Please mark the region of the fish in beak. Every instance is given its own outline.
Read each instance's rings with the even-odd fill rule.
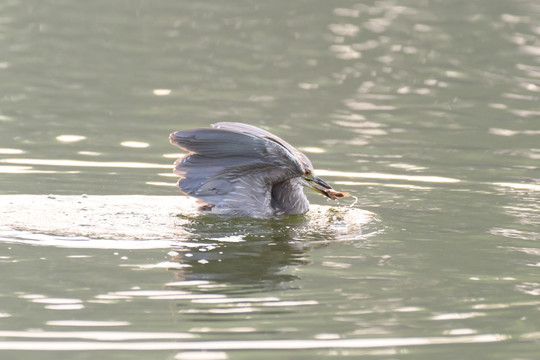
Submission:
[[[348,193],[340,192],[335,190],[327,183],[322,179],[314,175],[308,171],[304,177],[304,182],[306,186],[315,191],[333,200],[343,197],[350,195]]]

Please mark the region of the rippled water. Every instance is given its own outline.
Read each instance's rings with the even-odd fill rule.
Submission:
[[[0,267],[3,277],[0,293],[0,358],[11,359],[161,358],[166,359],[305,359],[342,357],[376,359],[538,359],[540,294],[540,174],[538,164],[540,157],[540,7],[535,1],[379,1],[371,4],[337,1],[258,2],[245,0],[192,2],[178,1],[8,1],[0,3],[0,204]],[[169,132],[219,121],[239,121],[261,126],[308,153],[320,177],[359,198],[352,208],[352,201],[329,202],[310,193],[313,206],[308,215],[267,221],[200,216],[187,212],[174,186],[171,164],[179,153],[167,140]]]

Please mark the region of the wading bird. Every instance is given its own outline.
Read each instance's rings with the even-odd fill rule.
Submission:
[[[200,200],[202,210],[217,214],[266,218],[282,215],[302,214],[308,210],[309,204],[302,188],[307,187],[331,199],[339,198],[349,194],[336,191],[323,180],[314,174],[312,165],[308,157],[282,139],[266,131],[254,126],[240,123],[222,122],[214,124],[209,128],[202,128],[179,131],[170,134],[170,142],[189,153],[175,162],[174,173],[179,176],[178,186],[182,192]]]

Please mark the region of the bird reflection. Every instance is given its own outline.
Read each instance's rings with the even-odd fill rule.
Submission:
[[[368,211],[352,208],[340,208],[314,205],[310,212],[301,215],[283,216],[270,219],[240,218],[209,214],[192,217],[184,216],[179,232],[179,241],[170,253],[171,261],[178,264],[175,270],[176,281],[202,281],[221,286],[220,291],[250,291],[263,288],[268,290],[295,287],[295,269],[309,263],[309,252],[316,247],[327,246],[336,242],[363,241],[373,234],[382,230],[376,215]]]
[[[305,225],[306,219],[302,215],[279,220],[229,219],[209,215],[207,221],[192,221],[189,231],[199,235],[196,241],[202,245],[196,247],[181,246],[175,247],[171,253],[172,261],[177,262],[183,265],[179,270],[175,270],[175,279],[184,281],[199,280],[229,284],[238,291],[238,285],[244,285],[250,288],[258,288],[263,287],[269,289],[279,287],[290,287],[296,276],[287,271],[289,266],[303,265],[309,262],[306,253],[310,248],[309,244],[298,239],[298,229]]]

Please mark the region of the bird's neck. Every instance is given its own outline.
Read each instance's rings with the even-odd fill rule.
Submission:
[[[271,204],[275,211],[276,215],[289,215],[305,213],[308,209],[309,203],[305,195],[299,178],[293,178],[273,185],[271,193],[272,197]]]

